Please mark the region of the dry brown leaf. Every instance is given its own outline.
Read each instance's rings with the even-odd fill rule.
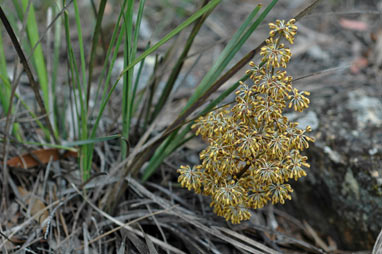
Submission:
[[[341,18],[339,22],[342,27],[350,30],[363,31],[367,31],[368,29],[368,24],[365,22],[357,20],[353,20],[349,19]]]
[[[46,228],[43,224],[45,220],[49,217],[49,213],[46,209],[46,207],[44,203],[39,199],[33,196],[33,194],[22,187],[18,185],[18,191],[21,196],[24,200],[26,204],[30,207],[30,212],[31,216],[37,215],[36,214],[40,211],[45,209],[45,210],[41,215],[41,216],[35,218],[35,219],[40,225],[43,229],[44,234],[46,230]]]
[[[53,161],[55,161],[61,158],[59,151],[57,148],[51,148],[47,149],[42,149],[33,151],[30,153],[25,154],[21,156],[21,159],[19,156],[15,157],[12,158],[7,161],[7,165],[11,167],[21,167],[25,169],[31,168],[37,166],[41,164],[45,164],[49,162],[49,161],[51,157]],[[62,157],[66,158],[67,157],[77,157],[77,152],[69,151],[67,151]]]

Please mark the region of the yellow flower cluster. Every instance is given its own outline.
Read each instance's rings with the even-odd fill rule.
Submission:
[[[296,88],[292,88],[292,78],[281,68],[285,68],[291,57],[291,52],[281,41],[285,39],[292,44],[297,28],[293,19],[288,22],[277,20],[276,24],[270,23],[270,38],[266,41],[266,45],[261,49],[262,63],[259,67],[250,62],[251,69],[247,72],[253,82],[252,86],[242,83],[236,94],[235,104],[231,107],[225,107],[214,111],[205,116],[198,119],[192,128],[196,130],[196,134],[208,141],[209,146],[200,153],[201,164],[193,167],[182,165],[178,171],[180,175],[178,179],[182,186],[199,193],[213,197],[211,204],[215,213],[234,223],[238,223],[251,217],[250,209],[257,209],[262,207],[270,201],[274,204],[279,203],[284,204],[286,199],[291,199],[292,188],[288,182],[292,178],[296,180],[306,175],[304,167],[308,168],[307,157],[300,152],[309,147],[309,142],[315,141],[305,133],[312,131],[310,127],[303,129],[298,128],[298,123],[289,121],[283,114],[284,109],[288,106],[296,111],[301,111],[308,107],[309,101],[305,96],[308,92],[299,92]]]

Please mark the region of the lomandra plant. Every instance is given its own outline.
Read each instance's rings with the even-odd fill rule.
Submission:
[[[224,49],[211,67],[199,82],[187,103],[168,127],[159,136],[156,128],[158,119],[163,116],[175,90],[175,86],[184,71],[186,61],[194,61],[190,56],[190,51],[206,20],[222,0],[207,0],[197,1],[198,6],[193,13],[180,24],[153,43],[145,42],[148,46],[143,52],[139,52],[140,26],[145,16],[146,1],[120,1],[113,9],[118,13],[113,20],[114,27],[111,31],[111,39],[107,42],[102,29],[107,0],[98,0],[98,8],[94,7],[94,27],[83,26],[85,16],[81,15],[82,11],[78,0],[60,0],[48,5],[47,24],[45,30],[39,30],[42,26],[38,24],[34,4],[27,0],[9,0],[9,4],[0,6],[0,18],[25,69],[39,107],[35,108],[20,92],[29,91],[28,86],[23,86],[23,90],[16,89],[21,72],[15,72],[15,78],[9,79],[2,40],[0,35],[0,101],[4,114],[7,114],[5,134],[13,130],[13,136],[4,135],[0,139],[6,148],[9,141],[16,137],[18,144],[27,144],[32,151],[36,147],[63,149],[78,152],[78,166],[83,184],[98,174],[94,170],[94,151],[106,141],[118,139],[120,144],[116,154],[107,154],[113,157],[112,162],[122,162],[110,172],[110,176],[116,176],[120,179],[116,185],[109,187],[104,195],[102,206],[113,212],[123,196],[128,185],[124,180],[126,176],[131,174],[136,176],[142,171],[142,180],[145,181],[154,174],[166,157],[192,137],[191,128],[187,118],[205,102],[207,98],[248,61],[246,56],[227,71],[237,53],[278,2],[273,0],[264,8],[260,4],[256,5],[226,44]],[[147,83],[143,83],[141,76],[150,74],[142,72],[147,57],[179,35],[182,31],[186,35],[184,44],[173,40],[163,57],[156,57],[153,72]],[[17,101],[33,119],[29,125],[11,121],[18,110],[14,106]],[[118,56],[123,51],[123,70],[116,78],[112,75]],[[116,101],[121,101],[120,112],[115,112],[115,117],[105,114]],[[219,97],[202,109],[203,114],[215,106],[224,97]],[[83,33],[84,28],[92,30],[91,37],[85,37]],[[2,179],[3,186],[7,186],[8,176],[4,173]],[[28,135],[31,129],[36,129],[37,135]],[[24,29],[18,29],[17,23],[26,24]],[[120,129],[115,129],[115,121],[120,121]],[[53,46],[43,48],[40,43]],[[91,44],[86,44],[85,40],[90,40]],[[198,57],[192,65],[196,65]],[[58,76],[64,72],[66,76]],[[94,72],[96,67],[100,72]],[[113,130],[113,135],[107,130]],[[111,168],[107,165],[105,171]],[[4,169],[8,165],[3,163]],[[247,54],[256,54],[252,51]]]
[[[300,153],[315,140],[305,134],[312,130],[309,126],[304,129],[299,128],[297,122],[290,122],[283,112],[288,107],[300,112],[307,108],[310,100],[306,97],[309,93],[292,87],[292,77],[288,76],[285,69],[291,57],[290,49],[285,46],[284,42],[293,44],[297,29],[294,18],[287,22],[280,20],[269,24],[270,29],[269,38],[261,49],[262,61],[260,65],[250,62],[251,69],[247,71],[253,84],[241,83],[236,95],[235,103],[231,106],[217,109],[198,119],[192,128],[210,145],[200,153],[201,164],[193,167],[182,165],[178,171],[180,175],[178,179],[182,186],[199,193],[213,197],[211,204],[215,213],[234,223],[238,223],[251,217],[250,209],[256,209],[264,207],[268,202],[284,204],[286,199],[291,199],[292,187],[288,182],[291,178],[297,180],[301,177],[306,175],[304,168],[309,168],[306,157]]]

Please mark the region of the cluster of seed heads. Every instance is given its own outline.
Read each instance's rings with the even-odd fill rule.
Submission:
[[[259,66],[250,62],[251,69],[246,72],[250,75],[252,85],[241,83],[240,87],[236,93],[235,103],[231,106],[218,109],[198,119],[192,127],[202,138],[208,142],[209,146],[200,153],[201,164],[193,167],[187,166],[182,166],[177,170],[180,174],[178,180],[182,186],[199,193],[213,197],[211,204],[215,213],[234,223],[238,223],[251,217],[250,209],[262,208],[270,201],[274,204],[279,203],[284,204],[286,199],[291,199],[292,187],[288,182],[291,178],[297,180],[301,177],[306,175],[304,168],[309,168],[307,157],[300,154],[314,139],[306,135],[312,128],[299,129],[297,122],[291,122],[283,113],[284,109],[288,107],[300,112],[308,107],[309,100],[306,96],[309,92],[298,90],[292,87],[292,77],[288,76],[284,69],[291,58],[291,51],[281,41],[285,40],[292,44],[297,30],[294,19],[287,22],[279,20],[269,24],[270,29],[269,38],[261,50],[262,62]]]

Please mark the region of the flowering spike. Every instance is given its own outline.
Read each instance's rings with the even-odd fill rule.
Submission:
[[[309,126],[304,129],[298,128],[298,123],[289,121],[283,113],[286,106],[300,112],[309,107],[308,91],[300,91],[292,86],[292,79],[284,70],[291,57],[291,51],[280,41],[285,40],[292,44],[297,30],[295,20],[285,21],[278,20],[270,25],[270,37],[261,51],[263,64],[260,66],[251,61],[248,66],[252,67],[247,72],[253,82],[252,86],[242,82],[236,93],[235,104],[231,107],[223,107],[199,118],[192,127],[198,135],[208,142],[209,146],[200,153],[201,164],[193,167],[183,166],[178,170],[180,174],[178,180],[183,187],[212,197],[211,207],[216,214],[233,223],[239,223],[250,218],[250,209],[260,209],[270,202],[274,204],[280,203],[284,204],[286,200],[291,199],[292,187],[287,182],[291,179],[297,180],[306,175],[304,168],[309,168],[307,157],[302,155],[301,151],[305,150],[314,139],[305,134],[312,130]]]

